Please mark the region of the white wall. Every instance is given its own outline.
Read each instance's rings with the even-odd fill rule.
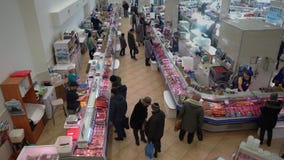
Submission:
[[[36,75],[47,71],[48,64],[53,61],[53,43],[57,38],[59,33],[67,29],[78,28],[79,24],[84,17],[84,11],[83,7],[70,19],[66,23],[59,27],[54,26],[51,20],[50,12],[57,7],[63,6],[77,0],[1,0],[0,3],[0,56],[0,84],[13,72],[17,70],[26,69],[32,70],[32,77],[35,77]],[[4,98],[0,90],[0,120],[9,118],[9,115],[4,106]],[[1,158],[11,156],[11,148],[4,146],[4,148],[0,148],[0,152]],[[87,0],[91,12],[95,6],[95,0]]]
[[[22,16],[19,9],[18,0],[2,0],[0,3],[0,33],[0,67],[1,65],[0,74],[0,82],[4,81],[8,77],[10,73],[14,72],[15,70],[26,69],[33,69],[34,67],[32,62],[32,58],[31,51],[29,47]],[[3,110],[3,98],[0,92],[0,114]]]

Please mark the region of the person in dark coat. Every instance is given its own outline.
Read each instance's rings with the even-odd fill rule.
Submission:
[[[93,25],[94,30],[98,30],[97,31],[100,37],[101,31],[101,27],[102,23],[98,18],[97,16],[92,16],[91,19],[91,21]]]
[[[125,35],[123,32],[119,38],[121,47],[120,56],[124,56],[125,54],[125,50],[127,46],[127,45],[124,35]]]
[[[132,11],[131,20],[130,18],[130,23],[133,29],[136,30],[137,28],[137,15],[133,12]]]
[[[148,140],[148,142],[152,142],[154,145],[155,150],[154,155],[154,157],[158,158],[157,157],[158,152],[161,152],[161,138],[163,137],[165,122],[165,114],[161,109],[160,111],[160,107],[158,103],[154,103],[151,105],[152,111],[152,116],[151,116],[146,124],[145,128],[145,132],[147,136]]]
[[[145,64],[146,66],[150,66],[150,59],[152,55],[153,49],[152,43],[151,42],[150,37],[147,36],[145,39],[144,43],[145,47]]]
[[[132,59],[137,60],[137,58],[135,56],[135,49],[137,49],[136,43],[135,41],[134,30],[133,28],[129,30],[127,40],[128,38],[128,45],[130,50],[130,54]]]
[[[111,93],[112,93],[110,101],[110,119],[111,121],[114,125],[117,132],[118,137],[115,138],[115,140],[120,141],[122,141],[125,136],[126,138],[126,134],[124,128],[124,121],[126,118],[127,107],[127,103],[125,99],[122,95],[117,94],[117,90],[113,89],[112,88]]]
[[[179,42],[178,33],[175,33],[172,38],[171,44],[171,48],[172,52],[177,53],[175,52],[179,52]]]
[[[178,118],[182,120],[181,131],[180,129],[179,138],[182,141],[186,132],[188,132],[187,140],[188,144],[191,144],[193,140],[194,136],[194,134],[197,130],[197,134],[199,141],[203,140],[202,130],[201,130],[203,123],[204,116],[204,112],[202,107],[199,101],[201,98],[202,97],[198,94],[194,94],[191,99],[189,99],[185,101],[181,110],[178,116]]]
[[[124,17],[127,18],[128,16],[128,12],[129,6],[127,2],[125,0],[123,3],[124,15]]]
[[[74,114],[78,112],[79,112],[81,107],[80,108],[79,95],[77,93],[78,86],[79,86],[77,82],[72,82],[69,84],[69,88],[66,93],[67,109],[69,114]]]
[[[151,104],[151,98],[147,96],[147,97],[144,98],[139,100],[137,104],[135,106],[132,112],[130,119],[130,126],[133,130],[133,133],[136,141],[136,145],[138,145],[140,144],[139,140],[138,131],[140,131],[141,141],[145,142],[145,143],[147,142],[145,138],[144,130],[144,126],[146,121],[146,119],[148,115],[147,111],[147,107]]]
[[[284,104],[281,100],[278,100],[278,94],[276,93],[272,93],[270,96],[270,100],[266,102],[265,102],[264,106],[260,108],[261,112],[261,114],[259,118],[260,132],[260,144],[263,144],[265,131],[267,130],[267,145],[270,146],[271,146],[272,137],[273,133],[273,129],[277,123],[278,115]]]

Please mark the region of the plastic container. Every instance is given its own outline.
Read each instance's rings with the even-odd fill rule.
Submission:
[[[73,146],[72,141],[72,137],[70,136],[59,136],[56,141],[55,144],[57,151],[60,155],[65,155],[67,156],[72,154],[72,150]]]
[[[14,143],[21,143],[23,141],[24,137],[24,129],[14,129],[10,132],[9,133],[9,137],[11,142]]]

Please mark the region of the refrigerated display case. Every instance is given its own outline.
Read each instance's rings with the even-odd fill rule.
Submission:
[[[183,69],[180,69],[176,63],[175,57],[171,53],[166,47],[166,45],[160,39],[161,34],[157,32],[154,28],[149,29],[151,34],[153,42],[153,46],[157,61],[158,66],[162,76],[171,95],[175,105],[178,110],[182,107],[180,99],[181,97],[185,97],[191,92],[200,93],[204,102],[205,116],[204,120],[205,122],[203,129],[215,132],[220,131],[226,131],[248,129],[254,129],[258,127],[256,122],[260,112],[259,108],[263,105],[265,101],[269,99],[271,92],[262,90],[255,90],[247,92],[239,92],[232,90],[225,90],[219,93],[215,92],[211,89],[200,86],[192,78],[190,83],[185,82],[185,76],[188,76],[188,73],[185,73]],[[279,115],[279,120],[284,120],[284,108]],[[278,92],[280,98],[284,99],[284,92]]]

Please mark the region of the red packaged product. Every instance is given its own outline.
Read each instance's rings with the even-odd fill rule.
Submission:
[[[11,74],[10,77],[24,77],[30,74],[31,70],[18,70],[20,71],[16,71]]]

